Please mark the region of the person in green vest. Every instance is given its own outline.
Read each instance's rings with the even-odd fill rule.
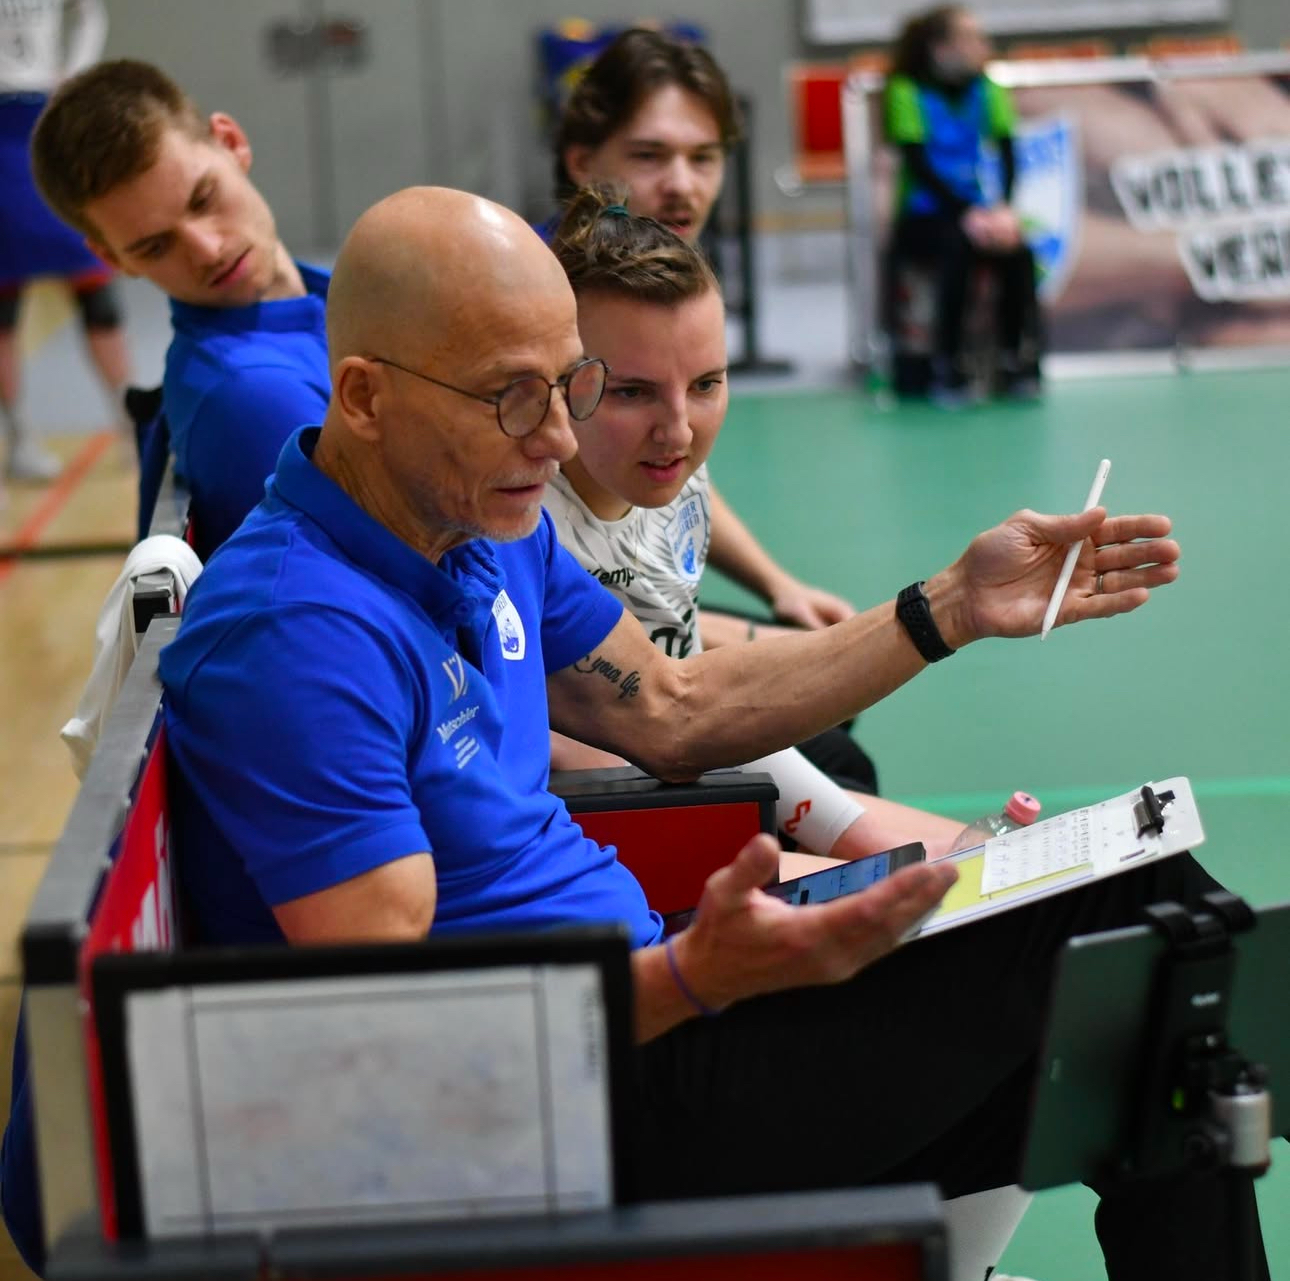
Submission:
[[[1036,308],[1034,259],[1023,237],[1021,223],[1010,203],[1016,170],[1013,142],[1016,114],[1008,91],[984,74],[990,47],[975,16],[961,5],[942,5],[909,19],[898,38],[883,96],[884,135],[901,153],[889,276],[908,260],[933,264],[936,274],[931,396],[938,404],[958,408],[973,399],[973,389],[962,360],[964,318],[970,282],[981,264],[988,266],[997,276],[998,388],[1013,398],[1035,398],[1040,392],[1037,361],[1022,361],[1023,333]]]

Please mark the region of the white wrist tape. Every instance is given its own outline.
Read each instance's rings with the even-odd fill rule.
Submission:
[[[777,827],[798,842],[804,849],[819,855],[828,855],[837,839],[864,811],[864,807],[807,760],[796,748],[790,748],[747,763],[744,769],[767,772],[771,775],[779,791],[776,813]]]

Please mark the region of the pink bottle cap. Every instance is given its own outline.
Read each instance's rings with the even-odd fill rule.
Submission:
[[[1026,826],[1035,822],[1041,810],[1041,804],[1035,797],[1017,790],[1005,805],[1005,814],[1019,825]]]

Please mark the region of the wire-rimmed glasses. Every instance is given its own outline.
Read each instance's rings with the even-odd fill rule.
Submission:
[[[535,432],[546,419],[553,390],[559,386],[564,394],[571,418],[576,421],[583,421],[590,417],[601,402],[609,370],[604,361],[598,358],[587,358],[579,362],[567,373],[551,382],[538,375],[527,375],[513,381],[495,395],[484,395],[461,388],[383,357],[373,356],[367,358],[461,395],[494,406],[499,427],[508,438],[521,439]]]

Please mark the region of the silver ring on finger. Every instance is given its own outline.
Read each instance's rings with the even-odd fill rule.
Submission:
[[[1104,590],[1104,573],[1098,573],[1096,578],[1095,589],[1095,594],[1103,594]]]

